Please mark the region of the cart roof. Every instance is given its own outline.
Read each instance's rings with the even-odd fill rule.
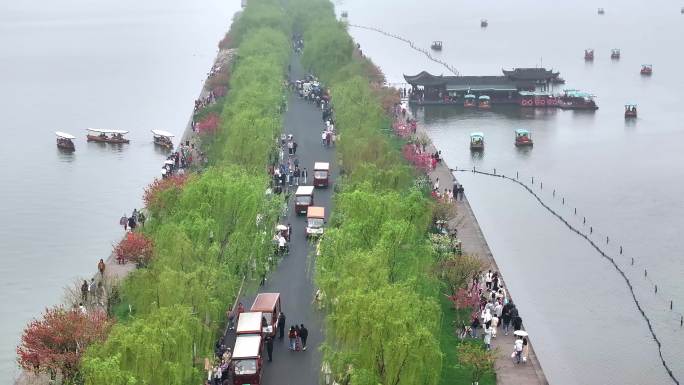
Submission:
[[[296,194],[294,195],[312,195],[314,190],[314,186],[299,186],[296,191]]]
[[[327,162],[315,162],[314,166],[314,170],[329,170],[329,163]]]
[[[261,321],[263,314],[262,312],[244,312],[239,315],[236,331],[237,334],[250,333],[259,333],[261,330]]]
[[[484,138],[484,134],[481,132],[474,132],[469,135],[473,138]]]
[[[103,129],[87,128],[88,131],[99,133],[112,134],[122,134],[122,135],[127,133],[130,132],[125,130],[107,129]]]
[[[261,343],[261,335],[241,335],[236,338],[236,340],[232,356],[233,359],[250,358],[257,358],[259,355]]]
[[[260,293],[256,297],[252,306],[250,310],[254,312],[256,311],[269,312],[273,312],[280,297],[280,293]]]
[[[324,207],[314,206],[309,206],[307,209],[307,218],[311,217],[314,218],[324,218],[325,216],[325,209]]]
[[[154,129],[150,131],[156,136],[168,137],[170,138],[174,137],[174,134],[171,133],[163,130],[158,130]]]
[[[63,132],[58,131],[54,133],[56,134],[56,136],[61,138],[68,139],[75,139],[76,137],[70,134]]]

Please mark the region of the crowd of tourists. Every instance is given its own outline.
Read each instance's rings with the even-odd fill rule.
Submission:
[[[288,192],[291,187],[299,186],[300,182],[306,184],[308,177],[308,171],[306,167],[300,168],[299,158],[296,156],[298,145],[293,135],[282,134],[279,140],[278,153],[278,160],[269,165],[268,173],[271,177],[271,189],[274,193],[279,194],[284,192]]]
[[[209,106],[215,103],[217,98],[216,97],[213,90],[209,91],[207,95],[198,99],[195,100],[194,109],[194,113],[196,113],[201,109]],[[193,126],[194,128],[194,123]]]
[[[509,298],[498,272],[491,270],[475,275],[469,288],[470,295],[479,297],[479,308],[472,314],[470,326],[463,325],[462,338],[468,332],[472,338],[478,338],[478,330],[482,328],[483,341],[487,350],[492,349],[492,341],[497,338],[500,326],[505,336],[512,333],[516,336],[511,356],[517,364],[527,361],[529,353],[529,346],[527,338],[527,333],[522,330],[522,319],[515,304]]]
[[[188,141],[184,144],[180,144],[177,149],[177,150],[168,155],[161,172],[162,174],[162,178],[177,174],[184,174],[186,169],[191,166],[195,162],[206,163],[207,161],[204,153],[198,150],[196,146]]]
[[[145,214],[140,210],[134,209],[130,217],[125,214],[120,218],[119,223],[124,229],[124,231],[129,231],[133,232],[138,225],[139,224],[144,227],[144,224],[146,220]]]

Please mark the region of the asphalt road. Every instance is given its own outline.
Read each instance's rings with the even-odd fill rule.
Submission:
[[[312,302],[316,290],[313,283],[315,256],[315,245],[308,242],[305,236],[306,217],[297,215],[294,211],[294,201],[290,198],[288,215],[280,220],[282,224],[291,223],[292,231],[289,254],[283,257],[276,269],[267,279],[266,283],[260,288],[259,292],[280,292],[282,309],[286,317],[286,331],[284,340],[274,339],[273,362],[268,362],[265,349],[263,353],[264,365],[262,383],[268,385],[314,385],[319,383],[322,353],[318,349],[323,341],[323,313],[315,309]],[[330,186],[326,188],[316,188],[314,194],[314,205],[325,207],[327,220],[331,209],[332,186],[338,173],[334,160],[334,148],[323,147],[321,143],[321,133],[324,127],[321,109],[291,93],[288,100],[288,109],[284,117],[284,133],[293,134],[298,146],[296,155],[299,159],[301,169],[306,167],[308,171],[308,185],[312,185],[314,161],[331,162]],[[294,352],[288,350],[287,330],[291,325],[304,323],[309,332],[306,351]],[[303,78],[304,73],[299,61],[299,57],[295,55],[291,59],[291,72],[290,77],[294,80]],[[255,295],[250,295],[242,299],[246,311],[250,308]],[[226,340],[232,348],[235,335],[226,335]]]

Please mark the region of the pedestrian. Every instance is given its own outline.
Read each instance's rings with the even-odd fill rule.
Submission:
[[[307,184],[307,180],[308,176],[307,168],[305,168],[302,170],[301,177],[303,179],[303,183],[306,185]]]
[[[322,131],[322,136],[321,134],[322,141],[322,145],[325,146],[326,146],[326,131],[324,131],[326,130]]]
[[[296,153],[298,145],[296,141],[293,141],[293,155],[296,155]]]
[[[492,286],[492,281],[493,275],[491,270],[489,270],[487,274],[486,272],[485,279],[485,285],[488,290],[491,290]]]
[[[485,348],[487,351],[491,350],[491,346],[492,330],[489,324],[490,323],[486,323],[484,327],[484,340]]]
[[[90,299],[91,303],[96,297],[97,287],[95,280],[95,278],[93,277],[90,282],[88,286],[88,295]]]
[[[294,175],[294,182],[296,186],[299,186],[299,181],[301,173],[301,171],[298,166],[295,166]]]
[[[288,151],[288,155],[290,156],[294,155],[294,144],[293,140],[288,140],[287,145]]]
[[[101,278],[103,278],[104,277],[104,273],[106,266],[103,260],[104,259],[100,259],[98,263],[98,270],[100,274]]]
[[[277,328],[279,331],[279,339],[283,340],[284,336],[284,331],[286,323],[286,317],[283,312],[280,312],[278,316],[277,323]]]
[[[288,223],[287,226],[288,231],[287,236],[287,240],[289,243],[291,238],[292,232],[292,227],[290,223]]]
[[[477,338],[477,330],[480,325],[479,317],[475,316],[472,317],[471,328],[471,334],[472,338]]]
[[[500,301],[497,300],[497,301],[494,307],[494,313],[501,321],[503,306]]]
[[[289,343],[289,350],[295,351],[296,347],[296,339],[297,337],[296,330],[293,324],[291,326],[288,333]]]
[[[296,337],[295,350],[298,351],[302,350],[301,333],[301,331],[299,325],[295,325],[295,331]]]
[[[459,186],[458,194],[459,200],[463,201],[464,192],[464,188],[461,184],[461,186]]]
[[[523,343],[522,360],[523,363],[527,361],[529,353],[529,347],[527,337],[523,337],[522,339]]]
[[[138,214],[138,219],[142,227],[144,227],[145,222],[146,218],[143,212],[141,210]]]
[[[511,314],[510,316],[511,309],[515,306],[512,301],[502,307],[502,317],[504,334],[507,336],[508,335],[511,319]]]
[[[304,324],[301,324],[300,327],[300,336],[302,344],[302,350],[305,351],[306,351],[307,347],[308,329],[305,328]]]
[[[521,338],[517,337],[514,343],[514,354],[517,365],[518,364],[522,361],[523,342]]]
[[[133,217],[136,222],[137,222],[138,218],[138,213],[137,209],[134,209],[132,213],[132,219]]]
[[[79,310],[80,310],[82,314],[87,314],[87,311],[83,303],[79,303]]]
[[[491,332],[492,338],[496,338],[497,334],[497,328],[499,323],[499,319],[495,312],[492,316],[491,323]]]
[[[87,301],[88,293],[88,288],[89,286],[87,281],[85,280],[84,280],[82,285],[81,286],[81,296],[82,302],[86,302]]]
[[[128,219],[127,215],[125,213],[120,219],[120,225],[122,225],[125,231],[127,231]]]
[[[234,323],[235,313],[233,310],[233,309],[232,305],[230,305],[226,312],[226,314],[228,321],[229,330],[233,330],[234,328]]]
[[[133,232],[136,226],[136,222],[134,218],[132,217],[131,216],[128,220],[128,227],[129,227],[131,232]]]
[[[438,189],[439,191],[439,177],[437,177],[435,181],[433,186],[433,190],[437,191]]]
[[[245,311],[244,306],[241,301],[240,303],[239,301],[237,312],[238,317],[241,316],[239,315]]]
[[[273,338],[269,335],[268,334],[265,341],[266,343],[266,348],[269,362],[272,362],[273,342]]]
[[[512,317],[512,323],[514,331],[514,332],[522,329],[522,318],[519,316],[514,316],[516,317]]]

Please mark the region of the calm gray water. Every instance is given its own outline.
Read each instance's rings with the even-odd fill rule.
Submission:
[[[228,28],[233,14],[239,9],[240,1],[205,0],[201,2],[173,0],[106,0],[97,2],[82,0],[53,0],[18,1],[0,0],[0,101],[3,166],[0,170],[0,246],[0,383],[7,384],[17,374],[14,351],[24,325],[46,307],[59,302],[65,286],[76,279],[94,273],[99,258],[106,258],[122,233],[117,218],[141,206],[142,189],[158,175],[165,155],[154,147],[149,129],[158,128],[181,134],[217,49],[217,43]],[[131,144],[120,147],[85,143],[86,127],[130,129]],[[53,133],[56,129],[77,135],[75,154],[65,155],[56,150]]]
[[[415,112],[452,167],[476,168],[512,175],[518,172],[523,180],[543,181],[542,198],[581,228],[583,215],[594,229],[593,239],[601,244],[610,236],[607,250],[617,257],[619,245],[623,245],[625,256],[617,258],[635,284],[636,292],[663,343],[663,354],[680,380],[684,379],[684,330],[666,302],[673,298],[676,310],[684,310],[684,262],[681,257],[684,206],[681,202],[684,173],[682,149],[684,134],[682,99],[684,57],[679,40],[684,36],[684,17],[679,11],[682,4],[672,1],[649,1],[559,2],[528,0],[514,2],[425,0],[419,2],[404,0],[367,2],[357,0],[337,2],[338,9],[349,11],[349,22],[376,27],[404,36],[427,48],[432,40],[445,41],[440,56],[467,75],[500,75],[501,68],[545,66],[559,70],[568,83],[562,87],[584,89],[598,95],[599,111],[592,113],[551,110],[522,111],[517,108],[498,108],[485,112],[449,107],[420,108]],[[553,384],[671,384],[660,363],[657,350],[622,278],[597,252],[548,213],[523,188],[500,179],[459,172],[460,179],[523,316],[548,379]],[[403,82],[402,74],[416,74],[422,70],[448,75],[448,71],[401,43],[374,32],[350,28],[366,54],[382,67],[390,82]],[[513,129],[530,128],[535,142],[534,149],[518,150],[513,146]],[[472,156],[468,148],[469,132],[484,131],[487,145],[482,156]],[[639,118],[630,125],[623,118],[623,104],[632,102],[639,104]],[[639,75],[640,64],[654,64],[654,76],[645,79]],[[594,48],[597,56],[591,65],[583,62],[583,49]],[[653,286],[643,278],[643,268],[658,286],[660,296],[653,295]],[[621,61],[610,61],[610,48],[622,49]],[[481,17],[490,20],[487,30],[479,27]],[[597,6],[605,7],[606,15],[597,16]]]

